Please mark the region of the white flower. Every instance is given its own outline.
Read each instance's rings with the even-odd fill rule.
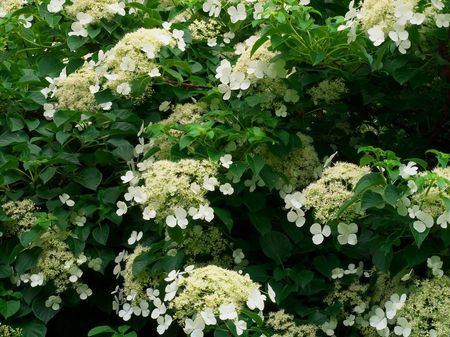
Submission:
[[[164,112],[168,111],[170,108],[170,102],[168,101],[163,101],[159,106],[159,111]]]
[[[299,4],[301,5],[305,5],[305,6],[310,4],[310,0],[300,0]]]
[[[231,90],[247,90],[250,86],[251,82],[247,79],[245,78],[245,74],[241,72],[232,72],[230,76],[230,82],[229,86]]]
[[[130,171],[130,170],[126,172],[125,175],[124,175],[120,177],[123,183],[127,183],[131,181],[135,178],[134,175],[133,171]]]
[[[398,294],[395,294],[391,295],[390,300],[385,303],[386,315],[387,319],[393,319],[395,316],[398,310],[402,308],[406,300],[406,294],[402,294],[400,297]]]
[[[206,309],[200,312],[200,316],[201,316],[203,320],[206,325],[216,325],[217,323],[217,321],[214,315],[214,313],[212,309],[210,308],[206,308]]]
[[[203,337],[203,331],[205,328],[205,323],[201,315],[199,315],[194,319],[196,320],[189,319],[189,318],[185,320],[185,326],[183,329],[184,332],[192,337]]]
[[[280,107],[275,110],[275,115],[279,117],[286,117],[287,115],[287,108],[283,103]]]
[[[285,102],[289,102],[296,103],[299,101],[299,97],[296,91],[292,89],[287,89],[284,94],[284,96],[283,98]]]
[[[450,223],[450,211],[448,210],[446,211],[444,211],[444,213],[440,215],[437,219],[436,223],[442,228],[446,229]]]
[[[150,59],[154,59],[156,56],[156,51],[155,47],[151,44],[147,43],[145,43],[141,49],[141,50],[145,52],[147,57]]]
[[[125,11],[125,3],[123,2],[118,2],[120,3],[116,3],[108,5],[109,9],[115,13],[120,15],[121,16],[125,16],[126,12]]]
[[[177,47],[182,51],[184,51],[186,45],[183,37],[184,35],[184,31],[176,29],[174,29],[172,33],[174,38],[177,40]]]
[[[119,84],[116,88],[116,92],[120,94],[125,96],[129,94],[130,94],[131,90],[131,86],[127,83],[126,82]]]
[[[83,271],[75,265],[73,265],[69,268],[68,272],[70,273],[69,281],[73,283],[77,282],[79,278],[83,275]]]
[[[230,168],[231,164],[233,163],[232,159],[232,155],[228,154],[226,154],[221,157],[220,158],[221,165],[226,168]]]
[[[430,329],[429,332],[429,337],[438,337],[437,331],[434,329]]]
[[[166,217],[166,222],[167,226],[172,227],[174,227],[178,225],[181,229],[185,229],[188,223],[188,220],[186,219],[187,213],[183,208],[179,207],[176,207],[174,211],[174,215],[170,215]]]
[[[45,305],[46,307],[56,311],[60,309],[60,305],[62,302],[62,301],[61,297],[52,295],[53,296],[49,296],[47,300],[45,301]]]
[[[315,245],[319,245],[323,242],[325,237],[327,237],[331,235],[331,230],[330,226],[326,225],[322,226],[324,227],[322,228],[321,224],[315,223],[310,227],[310,233],[313,234],[312,240]]]
[[[234,40],[235,34],[236,33],[234,33],[230,31],[231,32],[228,32],[223,35],[223,39],[224,43],[228,44],[229,43],[230,43],[233,38]]]
[[[132,231],[132,232],[127,242],[128,242],[129,245],[133,245],[134,243],[138,242],[142,239],[143,235],[143,233],[142,231],[136,232],[138,231]]]
[[[346,275],[355,274],[359,271],[358,270],[355,265],[356,264],[349,264],[348,267],[348,269],[344,271],[345,276]]]
[[[171,301],[175,296],[178,289],[178,286],[177,282],[173,282],[169,284],[168,284],[165,289],[165,293],[164,301]]]
[[[258,288],[254,287],[250,292],[246,303],[248,307],[252,310],[256,309],[256,308],[262,311],[264,308],[264,301],[266,300],[266,296],[262,294],[261,293]]]
[[[78,21],[82,25],[88,25],[91,21],[92,23],[92,18],[89,14],[81,12],[77,14],[76,17]]]
[[[276,294],[272,287],[271,287],[269,283],[268,286],[268,295],[270,300],[274,303],[276,302]]]
[[[348,315],[344,321],[343,320],[343,325],[346,326],[353,326],[355,322],[355,315],[349,315],[349,317]]]
[[[219,83],[218,89],[220,93],[224,94],[222,98],[224,100],[229,100],[231,96],[231,89],[228,84],[222,84],[224,83],[220,84]]]
[[[173,320],[171,316],[167,315],[163,316],[161,316],[157,318],[157,324],[158,322],[157,330],[158,334],[162,335],[170,326]]]
[[[158,317],[163,315],[165,314],[167,309],[164,303],[158,298],[156,298],[153,302],[153,304],[155,307],[152,312],[151,314],[151,318],[153,319],[157,319]]]
[[[424,22],[426,17],[425,16],[423,13],[414,13],[410,20],[410,23],[414,25],[420,25]]]
[[[87,284],[80,284],[76,289],[77,293],[78,293],[81,300],[85,300],[86,299],[90,296],[91,296],[93,292],[92,291],[88,286]]]
[[[332,279],[338,279],[344,277],[344,275],[345,271],[341,268],[337,267],[332,270],[332,276],[331,274]]]
[[[67,206],[72,207],[75,205],[75,202],[69,198],[71,197],[66,193],[61,194],[63,195],[59,195],[59,200],[60,200],[62,204],[66,204]]]
[[[338,232],[339,234],[337,238],[339,243],[342,245],[346,245],[347,244],[352,245],[356,245],[357,243],[357,237],[356,233],[358,232],[358,226],[354,223],[348,224],[348,225],[344,223],[339,223],[338,226]]]
[[[215,77],[220,80],[221,84],[227,84],[229,83],[232,69],[231,64],[228,60],[222,60],[220,64],[217,68]]]
[[[26,18],[24,14],[20,15],[18,19],[21,21],[22,21],[22,25],[26,28],[30,28],[32,25],[31,23],[34,17],[31,15],[27,17]]]
[[[449,27],[450,23],[450,14],[437,14],[436,17],[435,22],[437,27],[440,28],[445,27],[445,28]]]
[[[150,206],[146,206],[143,211],[143,218],[144,220],[148,220],[152,219],[156,217],[156,211],[152,209],[151,208]]]
[[[56,112],[56,105],[51,103],[44,103],[43,107],[44,109],[44,117],[48,120],[52,120],[55,112]]]
[[[387,319],[384,312],[381,308],[376,308],[369,320],[369,324],[377,330],[379,331],[385,329],[387,326]]]
[[[122,58],[119,68],[124,71],[128,71],[132,72],[134,71],[136,66],[135,65],[134,61],[129,57],[126,56]]]
[[[220,192],[225,195],[232,195],[234,192],[234,190],[231,184],[227,183],[225,183],[219,187]]]
[[[243,252],[241,248],[234,250],[232,254],[234,261],[236,264],[240,264],[243,260],[245,258],[245,254]]]
[[[291,209],[287,214],[287,220],[290,222],[295,223],[297,227],[301,228],[305,223],[306,222],[306,218],[304,217],[305,213],[300,209]]]
[[[410,161],[407,165],[401,164],[399,168],[399,172],[400,176],[404,179],[408,179],[408,178],[417,174],[417,171],[418,169],[415,162]]]
[[[129,303],[125,303],[122,308],[119,312],[118,314],[124,321],[128,321],[131,317],[133,313],[133,310],[130,304]]]
[[[116,213],[118,216],[121,216],[127,213],[127,207],[126,203],[122,201],[118,201],[116,204],[117,208]]]
[[[411,333],[412,329],[412,327],[410,323],[403,317],[399,317],[397,320],[397,326],[395,326],[394,331],[395,334],[399,336],[405,337],[409,337]]]
[[[377,25],[371,28],[367,31],[369,35],[369,39],[373,42],[374,46],[378,46],[382,44],[385,40],[385,35],[380,25]]]
[[[328,336],[333,336],[334,334],[334,330],[336,329],[337,325],[337,321],[335,318],[331,318],[330,320],[326,322],[321,325],[321,330]]]
[[[413,226],[416,231],[420,233],[424,233],[427,228],[431,228],[434,224],[434,220],[432,216],[424,212],[419,210],[420,211],[417,211],[415,215],[418,220],[414,221]]]
[[[236,23],[236,22],[245,20],[247,16],[245,6],[241,3],[236,6],[237,7],[231,6],[229,7],[227,11],[230,16],[230,19],[232,23]]]
[[[91,94],[95,94],[95,93],[99,92],[100,88],[100,87],[99,83],[94,84],[96,85],[91,85],[89,86],[89,90]]]
[[[199,208],[198,212],[194,215],[192,216],[194,220],[202,219],[203,220],[210,222],[213,220],[214,216],[214,212],[213,208],[212,208],[207,205],[201,205]]]
[[[433,275],[437,277],[442,277],[443,275],[443,271],[442,269],[443,263],[440,257],[438,256],[433,256],[427,259],[427,267],[431,269]]]
[[[300,209],[305,203],[305,199],[304,195],[301,192],[297,191],[291,194],[287,194],[284,198],[285,204],[285,208],[288,209],[294,208],[295,209]]]
[[[214,177],[210,177],[206,176],[203,179],[203,188],[204,188],[209,191],[213,191],[215,190],[215,186],[219,185],[218,179]]]
[[[106,111],[111,109],[112,105],[112,102],[107,102],[103,103],[99,104],[99,105],[102,109]]]
[[[153,301],[158,297],[160,293],[158,289],[147,288],[146,291],[146,293],[148,297],[151,301]]]
[[[220,0],[206,0],[202,7],[203,11],[208,13],[209,17],[210,16],[218,17],[220,13],[221,9],[221,4]]]
[[[213,47],[217,45],[217,38],[213,37],[214,38],[208,38],[207,40],[207,44],[209,47]]]
[[[44,277],[43,273],[38,273],[36,274],[31,274],[30,279],[30,286],[33,287],[42,286],[44,282]]]
[[[222,320],[232,320],[236,319],[238,315],[237,314],[235,306],[233,303],[229,303],[231,304],[224,304],[220,305],[219,310],[219,318]]]
[[[47,10],[51,13],[56,13],[60,12],[63,8],[63,6],[65,2],[65,0],[51,0],[49,4],[47,6]]]
[[[444,8],[444,3],[440,0],[431,0],[432,4],[436,9],[441,10]]]
[[[236,332],[238,336],[242,335],[245,330],[247,330],[247,323],[243,320],[235,320],[235,322]]]
[[[154,77],[160,77],[161,75],[161,74],[158,68],[154,67],[156,68],[154,68],[149,72],[149,76],[153,78]]]
[[[147,301],[143,300],[139,301],[138,307],[137,305],[133,306],[133,313],[137,316],[141,315],[143,317],[148,317],[150,313],[149,307],[149,303]]]

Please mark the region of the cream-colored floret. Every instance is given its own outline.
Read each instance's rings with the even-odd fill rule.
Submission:
[[[105,86],[115,91],[118,85],[124,83],[130,84],[131,81],[147,74],[157,66],[155,60],[159,55],[160,49],[164,46],[175,47],[175,41],[170,32],[164,29],[153,28],[153,29],[140,28],[137,31],[126,34],[113,48],[110,52],[105,62],[106,67],[110,73],[117,76],[117,79],[108,80]],[[134,71],[122,70],[121,65],[125,57],[134,64]],[[151,59],[143,50],[150,47],[154,55]]]
[[[318,331],[318,327],[314,325],[310,324],[304,324],[300,325],[295,322],[293,315],[287,314],[283,309],[278,311],[269,313],[268,318],[266,324],[276,332],[271,337],[315,337]]]
[[[91,23],[95,23],[103,19],[109,20],[113,18],[116,14],[109,6],[109,5],[117,3],[117,0],[72,0],[72,4],[64,8],[70,16],[75,17],[81,12],[90,15],[92,19]]]
[[[192,188],[193,182],[202,187],[204,177],[215,177],[218,167],[216,163],[208,160],[202,160],[184,159],[176,162],[165,160],[155,161],[150,168],[143,172],[142,177],[144,180],[143,188],[148,196],[148,201],[143,206],[147,206],[156,211],[158,221],[163,221],[168,215],[172,215],[175,209],[179,207],[183,208],[187,211],[191,207],[198,207],[209,203],[206,197],[207,190],[202,188],[196,193]]]
[[[354,164],[342,162],[338,162],[333,166],[325,169],[322,176],[318,181],[311,184],[304,190],[305,199],[307,208],[313,208],[315,219],[321,223],[325,223],[336,218],[339,209],[342,204],[353,196],[353,190],[356,184],[362,177],[370,172],[369,167],[360,167]],[[358,209],[358,205],[354,204],[347,208],[341,216],[341,220],[351,222],[361,214]]]
[[[316,86],[308,90],[308,93],[311,97],[313,101],[316,105],[321,102],[328,104],[336,101],[340,99],[342,95],[348,91],[343,80],[339,78],[334,80],[325,80],[321,82]]]
[[[91,68],[86,64],[79,69],[69,75],[58,84],[58,88],[55,95],[58,101],[58,108],[67,109],[84,112],[93,112],[98,110],[99,108],[94,95],[89,91],[89,86],[97,84],[97,76],[94,69]]]
[[[263,152],[266,159],[266,161],[275,171],[284,175],[288,180],[287,184],[291,185],[297,188],[303,188],[313,181],[316,176],[317,168],[321,166],[321,163],[318,157],[318,155],[313,145],[313,139],[305,134],[297,133],[301,141],[301,147],[295,149],[285,156],[281,157],[275,155],[268,151]]]
[[[211,265],[206,267],[195,269],[179,282],[179,287],[178,294],[170,304],[170,308],[174,310],[176,318],[182,320],[202,311],[208,308],[212,309],[218,315],[220,305],[233,303],[238,311],[244,306],[252,289],[260,286],[246,277],[236,272]]]
[[[405,305],[398,313],[398,317],[405,317],[411,325],[412,329],[410,337],[418,337],[429,336],[429,332],[432,328],[437,332],[436,336],[450,336],[450,279],[447,275],[443,277],[417,281],[415,286],[409,295]]]
[[[8,325],[7,325],[0,323],[0,337],[21,337],[23,332],[21,328],[14,328]]]
[[[29,229],[34,225],[37,219],[33,212],[37,211],[34,202],[28,199],[20,201],[10,201],[2,205],[2,207],[6,214],[11,220],[3,222],[3,229],[7,235],[16,235]]]
[[[2,12],[9,13],[13,12],[23,7],[23,6],[25,2],[22,0],[0,0],[0,13]]]

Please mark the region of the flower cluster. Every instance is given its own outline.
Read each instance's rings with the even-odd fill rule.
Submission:
[[[3,337],[21,337],[23,332],[21,328],[14,328],[8,325],[7,325],[0,323],[0,336]]]
[[[148,164],[139,177],[135,177],[133,172],[129,171],[128,175],[123,176],[123,181],[132,183],[141,178],[144,184],[140,186],[133,185],[129,187],[125,197],[126,201],[133,201],[142,206],[144,219],[156,218],[158,222],[164,222],[170,227],[178,226],[182,228],[186,227],[188,223],[187,217],[188,213],[194,220],[201,219],[209,222],[214,218],[214,214],[205,195],[210,191],[214,191],[219,184],[216,175],[218,166],[215,162],[204,160],[183,159],[178,161],[159,160]],[[126,204],[118,201],[118,215],[126,213]]]
[[[435,278],[416,281],[415,286],[411,289],[408,300],[403,308],[400,308],[399,315],[405,318],[408,322],[408,326],[410,330],[410,337],[429,336],[446,336],[450,334],[450,322],[448,318],[450,314],[450,279],[447,275],[440,278]],[[403,337],[408,337],[405,333]]]
[[[35,224],[37,219],[34,213],[36,211],[36,207],[34,203],[28,199],[18,201],[9,201],[2,205],[4,211],[10,220],[8,221],[4,221],[2,231],[7,235],[16,235],[29,229]]]
[[[364,31],[368,33],[370,39],[375,46],[379,46],[388,38],[395,44],[400,52],[405,54],[411,46],[409,27],[414,26],[423,26],[448,27],[450,23],[450,13],[443,12],[446,6],[441,0],[429,0],[425,1],[413,0],[364,0],[358,9],[354,7],[355,1],[350,1],[349,10],[345,16],[346,23],[340,26],[338,30],[350,29],[348,35],[350,41],[355,41],[357,26],[361,25]]]
[[[0,18],[4,17],[8,14],[13,12],[21,8],[27,2],[23,0],[1,0],[0,3]]]
[[[221,83],[218,87],[219,91],[224,94],[222,99],[227,100],[231,97],[231,91],[247,90],[252,86],[264,79],[269,79],[270,84],[273,80],[286,77],[285,63],[282,59],[272,63],[272,59],[277,55],[269,49],[270,43],[266,42],[261,46],[252,54],[252,50],[255,43],[258,39],[258,34],[249,38],[243,43],[236,45],[235,53],[240,56],[234,66],[227,60],[222,60],[219,66],[216,70],[216,77]],[[288,102],[290,98],[284,100]],[[298,96],[296,100],[298,101]]]
[[[313,337],[317,336],[318,328],[317,326],[310,324],[297,324],[294,319],[294,316],[286,313],[283,309],[278,311],[269,313],[267,318],[266,325],[274,330],[275,333],[270,336],[275,337]]]
[[[365,167],[359,167],[355,164],[339,162],[334,165],[325,169],[320,179],[306,187],[304,191],[305,205],[306,209],[314,209],[314,216],[317,221],[324,223],[328,222],[336,218],[338,210],[342,204],[353,196],[353,190],[356,184],[362,177],[370,172],[369,168]],[[341,220],[350,222],[356,219],[360,214],[357,204],[353,204],[343,212],[340,218]]]
[[[97,271],[101,269],[101,259],[97,258],[93,259],[81,254],[76,257],[64,240],[69,234],[51,229],[42,235],[39,241],[39,245],[42,249],[35,266],[31,269],[30,273],[19,275],[18,283],[29,283],[31,287],[35,287],[42,286],[51,282],[57,295],[50,296],[45,305],[57,311],[60,307],[61,301],[60,294],[71,288],[77,291],[81,299],[85,299],[92,294],[92,290],[85,284],[80,281],[83,274],[81,266],[86,265],[90,268]]]
[[[316,178],[321,168],[321,164],[316,151],[313,145],[313,139],[310,137],[301,133],[296,133],[301,142],[301,146],[289,152],[286,156],[280,157],[267,150],[263,151],[263,155],[266,160],[266,163],[272,167],[277,172],[282,175],[293,188],[304,188]],[[279,185],[283,185],[283,181],[281,180]]]
[[[91,17],[90,23],[94,24],[95,23],[103,19],[108,20],[112,19],[118,12],[116,8],[122,7],[123,13],[124,15],[124,7],[119,4],[117,0],[102,0],[98,1],[86,0],[74,0],[70,5],[65,7],[65,9],[69,15],[73,17],[77,17],[79,13],[83,13]]]
[[[307,92],[311,97],[315,105],[317,105],[321,103],[328,104],[332,103],[339,100],[343,94],[345,94],[348,90],[342,78],[331,80],[326,80],[322,81],[318,84],[310,89]]]

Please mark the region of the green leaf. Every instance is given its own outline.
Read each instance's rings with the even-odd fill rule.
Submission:
[[[242,310],[241,308],[241,313],[247,316],[253,320],[255,323],[256,321],[257,326],[261,326],[263,325],[263,321],[261,317],[256,313],[248,309],[244,308]]]
[[[260,237],[260,244],[263,251],[266,256],[270,258],[279,263],[289,258],[291,254],[292,250],[292,246],[290,241],[287,236],[280,232],[276,231],[272,231]]]
[[[92,233],[95,240],[102,245],[106,245],[107,240],[109,235],[109,230],[110,232],[109,226],[105,225],[100,225],[100,226],[94,229]]]
[[[361,210],[365,210],[369,208],[377,208],[382,209],[385,205],[385,203],[382,196],[378,193],[374,192],[370,190],[366,190],[363,194],[361,198]]]
[[[43,182],[45,184],[54,176],[57,170],[56,167],[52,167],[52,166],[44,170],[39,176],[40,178]]]
[[[264,158],[262,156],[256,155],[252,156],[250,155],[246,157],[250,167],[255,175],[259,175],[260,171],[261,171],[265,164]]]
[[[89,337],[105,333],[115,333],[116,331],[112,328],[108,326],[99,326],[94,328],[90,330],[89,329],[88,336]]]
[[[73,179],[81,185],[91,190],[95,191],[101,182],[102,180],[103,175],[102,174],[98,169],[94,168],[86,168],[81,170],[77,177],[73,177],[75,178]]]
[[[265,214],[257,213],[250,213],[249,216],[251,222],[259,232],[263,235],[268,233],[271,231],[272,227],[269,217]]]
[[[0,298],[0,314],[6,319],[7,319],[15,314],[15,313],[19,311],[20,307],[20,301],[12,300],[7,301],[5,300],[1,300]]]
[[[306,269],[298,271],[294,269],[291,273],[291,277],[296,283],[297,284],[303,288],[312,281],[314,277],[314,273],[309,270],[306,270]]]
[[[225,225],[229,233],[231,231],[233,227],[233,219],[231,214],[232,213],[227,210],[222,208],[214,207],[214,214],[218,216],[218,217]]]
[[[385,180],[382,174],[380,173],[369,173],[361,178],[356,185],[354,191],[357,195],[358,194],[362,192],[371,187],[379,185],[383,185],[385,184]]]
[[[25,322],[20,325],[23,331],[23,336],[21,337],[45,337],[47,330],[45,324],[35,319],[33,319],[33,320]]]
[[[372,261],[375,267],[380,271],[384,272],[388,272],[392,260],[393,254],[392,245],[389,243],[384,243],[376,250],[372,258]]]
[[[21,253],[16,257],[15,266],[15,270],[18,274],[22,274],[31,269],[37,262],[40,254],[42,250],[40,247],[34,247],[31,249],[25,250],[25,251]]]
[[[58,311],[51,308],[46,307],[45,304],[46,297],[42,296],[39,296],[34,299],[32,303],[32,310],[35,316],[41,320],[42,322],[46,323],[55,316],[58,312]]]
[[[85,43],[90,39],[86,37],[70,36],[67,39],[67,44],[70,49],[71,50],[73,51],[79,48],[85,44]]]
[[[393,206],[395,206],[402,195],[402,190],[399,188],[395,186],[391,185],[386,185],[383,192],[383,197],[385,201],[389,204]]]
[[[430,228],[426,228],[426,230],[422,233],[417,232],[417,230],[415,230],[413,226],[413,222],[410,222],[409,224],[410,230],[413,236],[415,241],[418,248],[420,248],[422,244],[429,234],[431,229]]]

